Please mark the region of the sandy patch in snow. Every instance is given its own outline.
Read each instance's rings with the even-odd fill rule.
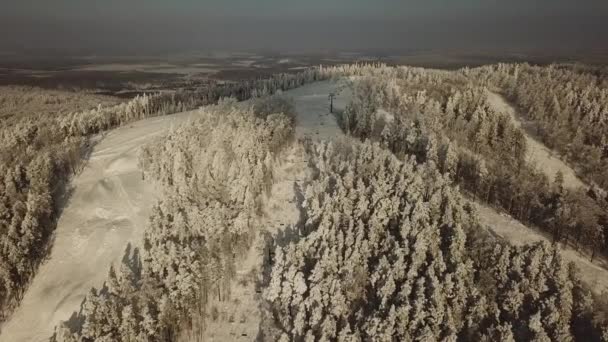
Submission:
[[[493,92],[488,92],[488,100],[494,107],[498,111],[509,115],[512,119],[515,126],[522,129],[525,133],[527,145],[527,158],[532,161],[548,176],[551,181],[554,180],[555,176],[558,171],[562,172],[564,176],[564,186],[571,188],[587,187],[577,176],[573,169],[563,161],[554,153],[541,143],[533,138],[522,126],[522,121],[513,107],[505,100],[503,96]]]
[[[111,131],[105,136],[97,138],[98,142],[84,170],[73,181],[74,191],[60,219],[55,233],[56,237],[48,260],[42,264],[18,308],[9,320],[2,326],[1,341],[47,341],[56,325],[61,321],[69,319],[71,314],[78,309],[85,296],[92,287],[101,288],[111,264],[118,264],[128,243],[139,247],[151,208],[159,193],[157,186],[149,181],[142,181],[140,172],[137,167],[137,152],[140,146],[166,131],[169,127],[185,122],[193,113],[188,112],[169,116],[147,119]]]

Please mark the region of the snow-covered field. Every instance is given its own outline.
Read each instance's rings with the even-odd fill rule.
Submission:
[[[572,168],[559,158],[556,154],[541,143],[530,136],[530,134],[524,130],[526,136],[528,159],[536,163],[537,167],[544,171],[551,181],[552,181],[559,170],[564,174],[564,186],[571,188],[576,188],[585,187],[585,185],[578,177]],[[493,92],[488,92],[488,99],[493,106],[500,112],[507,114],[511,117],[515,126],[523,129],[521,119],[513,107],[505,100],[503,96]]]
[[[184,75],[203,73],[213,73],[217,71],[211,64],[203,65],[181,66],[167,63],[147,64],[132,64],[110,63],[108,64],[97,64],[81,67],[74,70],[85,71],[101,71],[124,72],[130,72],[134,71],[143,72],[161,73],[174,74],[186,74]]]
[[[119,262],[128,244],[136,247],[140,245],[149,210],[161,191],[151,181],[143,180],[137,166],[137,149],[172,126],[187,122],[196,112],[186,112],[169,116],[146,119],[112,131],[97,139],[87,166],[72,182],[74,191],[59,221],[52,251],[48,259],[40,268],[20,306],[2,328],[0,341],[46,341],[59,321],[66,320],[78,309],[87,292],[93,287],[99,288],[105,281],[110,264]],[[277,181],[266,201],[260,224],[263,228],[245,259],[238,265],[237,280],[232,287],[232,300],[211,303],[210,307],[217,311],[217,319],[209,321],[205,331],[196,333],[211,341],[239,340],[248,341],[256,338],[261,318],[256,282],[263,270],[264,248],[263,232],[276,239],[299,219],[298,202],[298,187],[309,175],[302,149],[295,145],[287,148],[275,176]],[[343,137],[334,117],[329,111],[329,93],[336,93],[334,108],[342,111],[353,95],[344,82],[322,81],[283,93],[294,99],[297,115],[297,138],[332,139]],[[494,234],[515,244],[520,244],[548,240],[544,235],[493,209],[476,204],[482,225],[491,228]],[[558,169],[563,171],[567,186],[574,187],[583,185],[570,168],[534,139],[527,137],[530,157],[552,177]],[[576,263],[582,271],[581,277],[596,291],[608,290],[608,271],[572,250],[563,249],[565,259]],[[496,108],[512,116],[516,123],[520,124],[513,108],[498,94],[490,93],[489,98]]]
[[[46,341],[52,335],[55,325],[70,318],[71,314],[78,309],[86,294],[92,287],[101,288],[111,264],[117,264],[123,256],[125,249],[129,243],[135,247],[140,245],[150,208],[158,197],[160,191],[152,181],[143,180],[137,166],[137,150],[151,139],[163,133],[172,126],[186,122],[197,112],[187,112],[168,116],[146,119],[111,131],[102,137],[98,137],[91,156],[84,170],[72,182],[74,191],[58,223],[54,244],[48,260],[42,265],[27,291],[20,306],[13,315],[2,327],[0,341]],[[283,93],[294,99],[298,115],[297,136],[329,139],[342,134],[329,110],[329,94],[342,85],[334,81],[322,81]],[[289,210],[294,210],[294,183],[300,170],[293,166],[293,157],[286,158],[284,170],[279,173],[281,181],[273,190],[274,201],[269,201],[266,226],[275,226],[282,219],[285,225],[293,215],[283,215]],[[249,287],[235,284],[235,294],[244,309],[241,313],[248,316],[247,335],[243,340],[252,340],[252,334],[257,333],[257,324],[250,323],[260,319],[250,305],[256,304],[254,282],[250,282]],[[252,250],[253,257],[241,265],[241,275],[262,266],[261,255]],[[344,90],[334,101],[334,108],[343,109],[348,102],[350,93]],[[224,324],[216,328],[212,325],[208,331],[214,336],[228,337],[233,330],[226,330]],[[291,208],[276,207],[277,203]]]

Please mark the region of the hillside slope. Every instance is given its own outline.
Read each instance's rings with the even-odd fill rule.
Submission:
[[[42,265],[27,291],[20,306],[4,324],[0,336],[1,341],[47,341],[58,321],[69,319],[70,314],[78,307],[93,286],[98,287],[105,281],[110,264],[118,262],[128,244],[139,246],[150,209],[159,192],[154,183],[143,180],[137,166],[137,150],[143,144],[173,126],[186,121],[194,112],[186,112],[174,115],[147,119],[116,129],[94,140],[95,146],[86,167],[72,182],[73,192],[58,222],[52,250],[47,260]]]

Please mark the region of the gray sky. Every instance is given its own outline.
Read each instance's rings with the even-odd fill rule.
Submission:
[[[552,49],[581,52],[608,48],[608,0],[333,0],[101,0],[1,0],[0,23],[0,51],[26,50],[31,51],[53,49],[66,52],[109,53],[217,49],[270,49],[281,51],[355,50],[368,49],[414,50],[421,49],[474,51],[495,50],[512,51],[536,49]]]

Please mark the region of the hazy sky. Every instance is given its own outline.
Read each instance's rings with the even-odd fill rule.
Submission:
[[[220,49],[269,49],[281,51],[293,51],[383,49],[406,50],[426,49],[451,50],[503,50],[556,49],[572,51],[608,49],[608,0],[335,0],[101,0],[0,0],[0,51],[31,51],[53,49],[66,52],[81,51],[88,53]]]

